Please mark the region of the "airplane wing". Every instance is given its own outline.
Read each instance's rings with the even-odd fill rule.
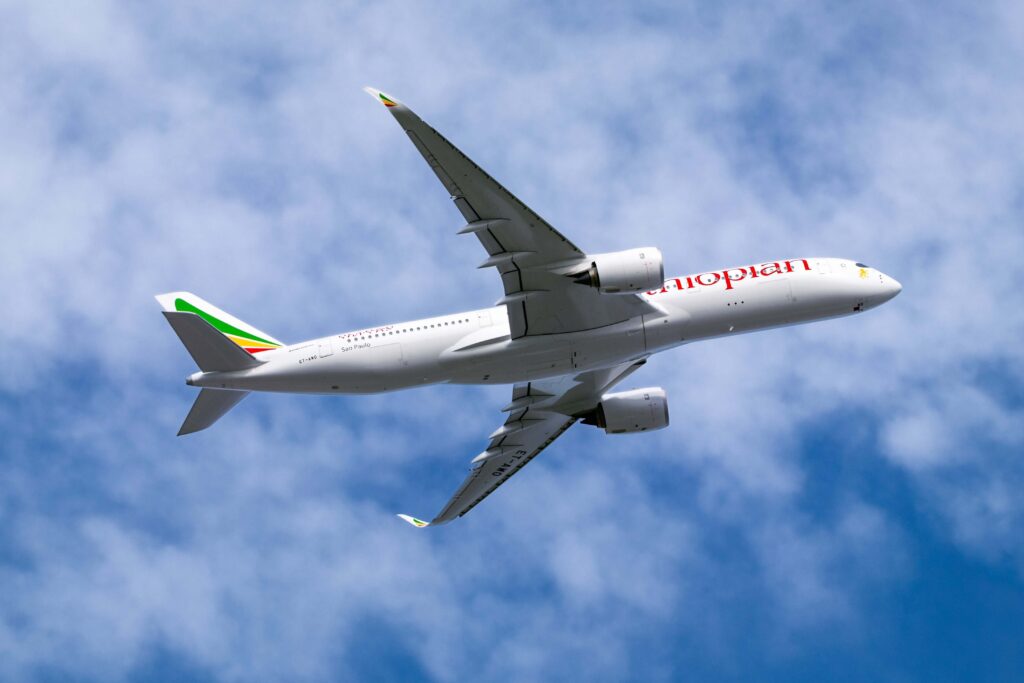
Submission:
[[[647,360],[641,359],[611,368],[514,385],[512,400],[502,411],[510,413],[504,424],[491,434],[488,447],[472,460],[469,474],[443,509],[429,522],[404,514],[397,515],[414,526],[423,527],[447,523],[467,513],[523,467],[577,421],[577,416],[595,408],[605,392],[644,364]]]
[[[507,305],[512,337],[579,331],[614,324],[654,310],[638,295],[603,296],[596,289],[576,284],[567,275],[578,270],[586,261],[586,254],[506,189],[440,134],[399,101],[378,90],[367,87],[366,91],[388,108],[449,193],[467,223],[459,232],[475,234],[489,256],[479,267],[496,267],[501,275],[505,296],[497,303]]]

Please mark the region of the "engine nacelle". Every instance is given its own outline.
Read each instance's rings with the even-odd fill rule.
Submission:
[[[661,387],[649,387],[627,391],[605,394],[595,410],[582,417],[584,423],[600,427],[610,434],[638,432],[660,429],[668,426],[669,418],[666,392]]]
[[[664,271],[662,254],[658,248],[646,247],[617,252],[591,256],[591,264],[589,268],[571,275],[576,282],[596,288],[602,292],[611,294],[647,291],[661,288],[664,281]]]

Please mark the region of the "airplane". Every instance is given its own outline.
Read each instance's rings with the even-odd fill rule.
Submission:
[[[667,393],[658,386],[611,391],[657,353],[692,342],[860,313],[892,299],[903,289],[896,279],[862,263],[840,258],[797,258],[754,263],[665,279],[661,252],[653,246],[608,253],[591,253],[565,237],[397,99],[370,87],[364,89],[393,115],[449,194],[466,223],[456,232],[476,236],[488,256],[478,267],[497,269],[505,295],[491,307],[357,330],[288,345],[186,291],[157,295],[165,317],[200,369],[185,382],[201,389],[178,435],[205,430],[253,391],[323,394],[370,394],[432,384],[513,385],[503,423],[487,437],[486,447],[471,460],[469,473],[445,506],[429,522],[403,513],[399,517],[418,528],[443,524],[465,515],[577,422],[603,429],[608,434],[638,433],[669,426]]]

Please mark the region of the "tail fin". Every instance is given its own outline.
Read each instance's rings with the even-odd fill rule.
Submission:
[[[173,292],[155,296],[164,310],[164,315],[200,369],[205,372],[243,370],[261,365],[255,354],[283,347],[281,342],[188,292]],[[202,389],[178,432],[179,436],[207,429],[248,395],[248,391]]]
[[[262,363],[230,340],[197,314],[185,312],[170,312],[164,311],[164,315],[202,372],[228,372],[256,367]]]
[[[191,313],[199,316],[222,335],[247,352],[254,355],[283,346],[282,342],[227,313],[189,292],[173,292],[155,296],[165,312],[178,312]]]
[[[213,424],[251,392],[245,391],[222,390],[216,389],[202,389],[178,432],[178,436],[193,433],[205,429]]]

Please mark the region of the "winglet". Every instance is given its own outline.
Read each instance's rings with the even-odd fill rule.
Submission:
[[[379,90],[368,86],[364,87],[364,91],[368,93],[383,104],[386,108],[391,108],[399,106],[403,106],[401,102]]]
[[[397,516],[408,523],[416,527],[421,528],[425,527],[430,526],[430,523],[408,515],[402,514],[398,514]]]

